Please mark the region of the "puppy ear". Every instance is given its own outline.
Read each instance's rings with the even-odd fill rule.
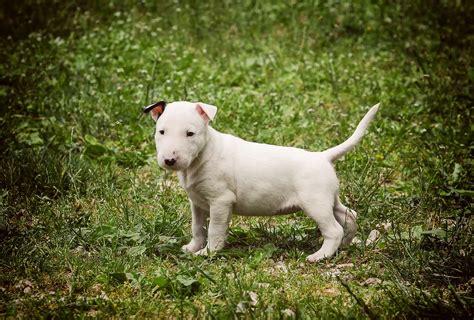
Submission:
[[[217,107],[199,102],[197,103],[196,104],[196,110],[203,119],[208,123],[208,122],[213,120],[217,112]]]
[[[166,102],[164,101],[159,101],[144,108],[143,111],[145,113],[150,113],[151,116],[155,122],[157,121],[159,117],[163,114],[164,111],[166,106]]]

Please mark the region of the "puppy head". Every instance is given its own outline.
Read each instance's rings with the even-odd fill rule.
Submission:
[[[202,103],[196,103],[181,101],[168,104],[162,101],[144,108],[144,112],[150,112],[151,116],[156,123],[155,139],[158,164],[165,169],[175,171],[183,170],[189,167],[193,161],[199,154],[206,144],[208,135],[208,123],[213,120],[218,108],[214,106]]]

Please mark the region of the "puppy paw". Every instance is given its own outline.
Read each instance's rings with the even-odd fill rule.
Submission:
[[[203,246],[203,245],[198,243],[194,241],[191,241],[191,242],[185,245],[181,248],[183,252],[191,253],[195,253],[204,247]]]
[[[193,253],[197,251],[194,247],[193,247],[188,244],[187,245],[183,245],[181,248],[182,251],[186,253]]]
[[[206,247],[202,249],[195,252],[195,255],[200,256],[207,256],[211,254],[211,252],[207,246]]]
[[[224,247],[224,241],[214,241],[210,243],[208,242],[207,244],[203,249],[199,250],[194,253],[196,255],[204,256],[208,256],[212,255],[216,252],[220,250]]]
[[[307,261],[311,263],[312,263],[323,260],[324,259],[330,257],[324,253],[317,251],[319,252],[313,253],[315,254],[310,255],[306,258],[306,262]]]

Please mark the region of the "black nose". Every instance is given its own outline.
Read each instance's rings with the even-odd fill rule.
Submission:
[[[165,159],[165,164],[169,166],[173,166],[176,162],[176,159],[174,158],[170,158],[172,159]]]

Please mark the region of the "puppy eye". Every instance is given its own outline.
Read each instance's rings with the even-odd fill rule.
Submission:
[[[194,135],[196,133],[192,132],[189,132],[189,131],[186,133],[187,137],[190,137]]]
[[[160,130],[159,133],[162,135],[164,135],[165,130],[164,132],[164,130]]]

